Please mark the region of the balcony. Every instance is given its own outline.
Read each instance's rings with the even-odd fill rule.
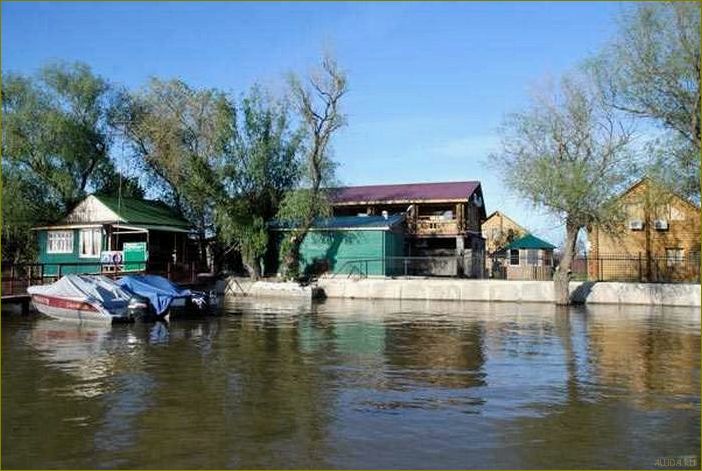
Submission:
[[[460,233],[458,221],[457,219],[445,219],[434,216],[420,216],[414,224],[410,224],[410,229],[413,234],[420,236],[452,236]]]

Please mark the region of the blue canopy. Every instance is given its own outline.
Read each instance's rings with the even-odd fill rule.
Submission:
[[[131,275],[120,278],[117,282],[121,287],[135,294],[149,299],[150,303],[158,315],[163,314],[169,307],[174,298],[187,298],[192,296],[192,292],[188,289],[184,289],[173,283],[165,278],[154,275]]]

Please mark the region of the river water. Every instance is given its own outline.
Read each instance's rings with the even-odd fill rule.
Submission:
[[[700,467],[700,317],[698,309],[602,306],[565,308],[536,304],[329,300],[320,304],[247,300],[229,304],[221,316],[198,321],[89,327],[38,317],[2,316],[2,468],[21,468],[189,468],[635,468]]]

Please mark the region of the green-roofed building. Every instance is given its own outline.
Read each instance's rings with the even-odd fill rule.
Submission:
[[[353,273],[374,276],[390,276],[400,272],[400,268],[393,262],[393,258],[405,255],[405,217],[403,213],[385,216],[341,216],[317,219],[300,248],[300,270],[306,273],[320,273],[324,272],[348,274]],[[275,264],[281,257],[280,249],[282,240],[295,225],[278,221],[269,224],[273,235],[272,253],[269,262]]]
[[[168,262],[184,263],[195,257],[196,253],[189,244],[190,224],[161,202],[99,195],[90,195],[78,205],[59,223],[35,228],[39,247],[39,262],[44,264],[44,276],[55,276],[68,273],[96,273],[108,270],[144,270],[146,261],[155,266],[166,266]]]
[[[505,246],[498,254],[498,262],[497,269],[502,271],[502,276],[508,279],[524,279],[547,280],[552,279],[553,273],[553,263],[554,261],[553,252],[556,247],[552,244],[531,234],[526,234]]]

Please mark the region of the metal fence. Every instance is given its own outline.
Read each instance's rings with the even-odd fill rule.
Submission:
[[[404,277],[480,277],[484,269],[482,260],[469,254],[465,256],[418,256],[353,259],[339,259],[318,264],[335,277],[347,276],[345,277],[358,276],[362,277],[373,276]]]
[[[680,257],[648,256],[644,254],[634,255],[610,254],[593,257],[582,256],[575,258],[572,269],[573,278],[578,280],[599,281],[659,282],[676,283],[687,283],[700,282],[700,256],[698,252]]]
[[[359,277],[376,276],[399,277],[454,277],[487,278],[510,280],[552,280],[558,264],[558,259],[553,267],[550,260],[543,260],[541,264],[533,265],[522,259],[519,264],[511,265],[507,259],[489,260],[487,264],[472,257],[440,256],[442,257],[396,257],[337,260],[333,262],[327,261],[319,265],[320,269],[317,274],[328,272],[334,277]],[[655,282],[678,283],[700,283],[700,257],[698,253],[683,257],[652,257],[625,255],[605,255],[598,257],[579,256],[574,259],[571,271],[574,280],[588,281]]]

